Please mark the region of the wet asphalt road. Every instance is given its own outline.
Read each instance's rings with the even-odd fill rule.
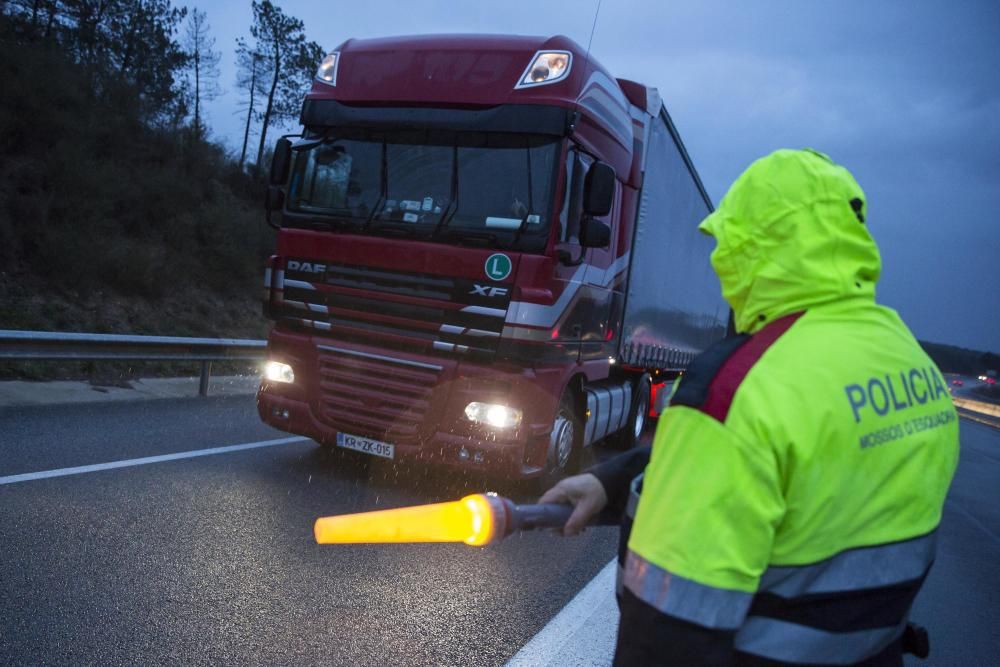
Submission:
[[[1000,665],[1000,430],[964,419],[960,419],[961,443],[960,460],[945,506],[936,561],[913,607],[912,620],[929,628],[932,654],[925,663],[908,658],[907,665],[927,664],[953,667],[983,667]]]
[[[535,490],[429,470],[400,470],[389,464],[327,454],[309,441],[274,447],[0,486],[0,664],[158,664],[500,665],[515,653],[615,555],[615,529],[592,529],[580,539],[565,540],[549,533],[527,534],[483,550],[457,545],[317,547],[311,528],[316,516],[456,498],[470,491],[492,488],[526,501]],[[0,410],[0,476],[285,437],[258,422],[252,396]]]
[[[484,550],[452,545],[317,547],[310,531],[315,516],[449,499],[489,487],[524,501],[533,498],[533,489],[427,469],[401,470],[390,464],[328,454],[311,443],[302,443],[0,486],[0,664],[167,664],[501,665],[525,643],[614,555],[615,530],[592,529],[580,539],[566,540],[546,533],[528,534]],[[286,435],[258,423],[252,397],[236,397],[0,409],[0,476],[272,439]],[[913,617],[931,629],[934,665],[1000,665],[1000,431],[962,419],[962,460],[946,507],[938,561],[916,603]]]

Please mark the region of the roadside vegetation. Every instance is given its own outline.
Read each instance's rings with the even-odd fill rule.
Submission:
[[[979,376],[990,370],[1000,370],[1000,355],[992,352],[986,352],[949,345],[921,341],[921,345],[928,354],[944,372],[957,373],[966,375]]]
[[[264,260],[273,250],[274,232],[264,224],[262,208],[269,128],[296,115],[301,97],[322,54],[319,45],[305,41],[303,24],[267,0],[248,6],[248,35],[229,56],[248,66],[234,83],[244,105],[247,131],[241,148],[229,150],[212,140],[203,105],[220,93],[219,58],[205,12],[174,6],[167,0],[0,0],[0,329],[261,338],[268,330],[259,303]],[[0,364],[0,378],[92,374],[96,365]],[[128,367],[112,372],[129,375]],[[253,133],[260,140],[249,147]]]

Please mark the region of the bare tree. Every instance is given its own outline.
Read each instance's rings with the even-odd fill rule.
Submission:
[[[194,137],[196,141],[202,140],[206,133],[201,103],[215,99],[221,94],[218,82],[221,52],[213,50],[215,39],[209,35],[209,27],[206,20],[206,13],[197,9],[193,9],[187,23],[184,44],[185,51],[188,58],[188,72],[192,79],[191,98],[194,113],[193,124]]]

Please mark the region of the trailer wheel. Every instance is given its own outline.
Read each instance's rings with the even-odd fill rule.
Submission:
[[[643,374],[636,383],[632,401],[625,427],[609,439],[614,447],[624,450],[630,449],[637,445],[648,423],[648,415],[650,407],[651,387],[651,382],[649,374]]]
[[[574,471],[578,460],[580,448],[579,444],[582,438],[582,424],[570,394],[566,394],[561,401],[553,422],[547,455],[545,471],[543,477],[546,482],[554,482]]]

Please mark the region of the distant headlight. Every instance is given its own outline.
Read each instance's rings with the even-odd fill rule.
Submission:
[[[281,362],[273,361],[268,361],[265,366],[264,373],[264,377],[268,380],[273,382],[288,383],[293,383],[295,380],[294,371],[290,365]]]
[[[471,421],[500,429],[515,427],[520,424],[523,416],[523,411],[500,404],[495,404],[472,402],[465,407],[465,415]]]
[[[522,88],[550,84],[562,80],[568,75],[572,61],[572,54],[567,51],[556,51],[552,52],[537,52],[533,60],[524,73],[516,88]]]
[[[336,84],[337,68],[339,60],[339,52],[334,52],[327,55],[323,60],[319,66],[316,74],[316,78],[323,82],[332,86]]]

